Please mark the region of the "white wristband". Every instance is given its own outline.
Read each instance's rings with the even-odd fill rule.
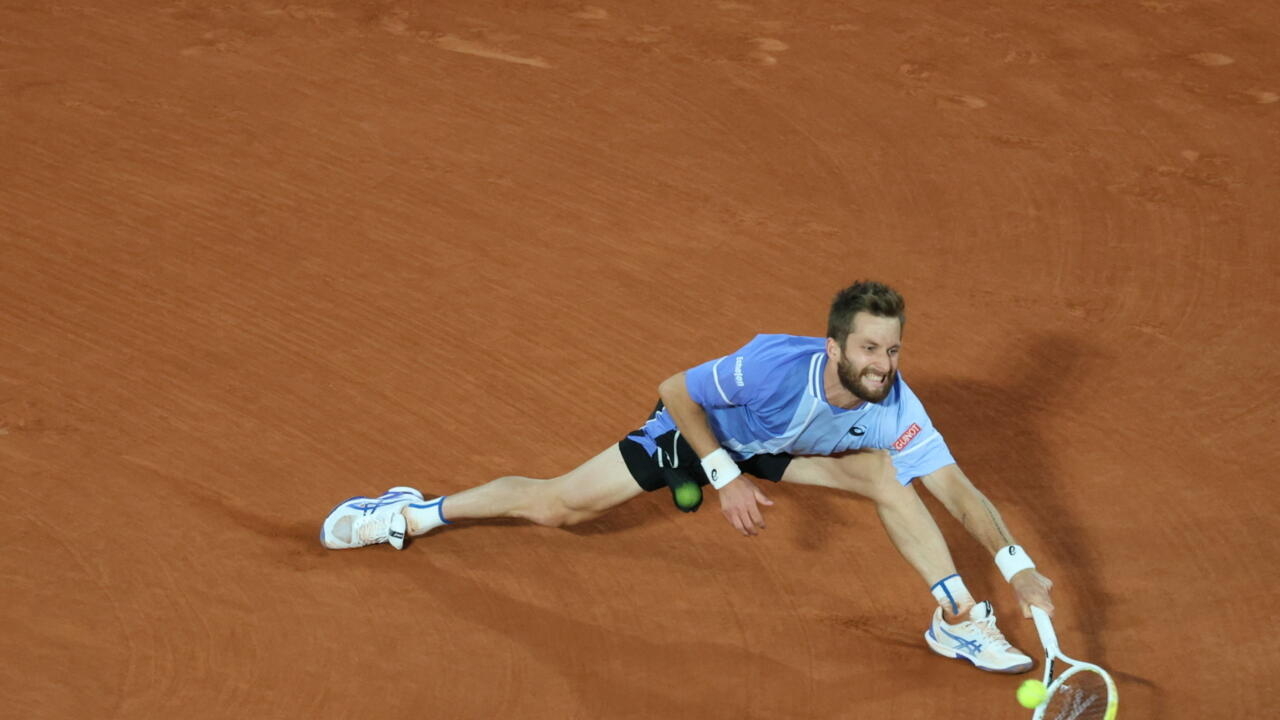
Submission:
[[[1017,545],[1008,545],[1000,549],[995,556],[995,561],[1005,580],[1010,582],[1012,577],[1023,570],[1036,568],[1035,564],[1022,548]]]
[[[701,459],[702,468],[709,482],[715,489],[719,490],[741,475],[741,471],[725,448],[719,448]]]

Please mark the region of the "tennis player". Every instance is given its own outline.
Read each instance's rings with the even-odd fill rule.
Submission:
[[[713,487],[724,517],[742,535],[756,535],[767,526],[761,506],[773,505],[754,479],[829,487],[853,492],[871,499],[893,544],[929,587],[937,605],[923,639],[934,652],[995,672],[1020,673],[1032,668],[1032,659],[1009,644],[999,629],[991,602],[976,602],[956,568],[942,533],[912,485],[918,479],[995,559],[1028,618],[1033,604],[1051,613],[1050,580],[1038,572],[990,502],[961,471],[921,403],[898,372],[906,303],[898,292],[877,282],[859,282],[839,292],[831,305],[826,338],[760,334],[737,351],[672,376],[659,384],[659,405],[645,423],[616,444],[562,476],[545,480],[509,475],[449,496],[427,500],[417,489],[397,486],[379,497],[356,497],[339,504],[322,524],[321,541],[327,548],[342,549],[384,543],[403,549],[406,539],[461,520],[508,517],[556,528],[589,520],[642,493],[670,487],[681,510],[697,510],[702,486]]]

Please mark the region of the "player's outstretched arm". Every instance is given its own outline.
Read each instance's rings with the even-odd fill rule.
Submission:
[[[682,371],[662,382],[659,387],[659,395],[681,434],[703,462],[704,469],[710,464],[719,465],[719,471],[735,477],[724,484],[719,483],[712,477],[713,484],[717,487],[722,512],[733,526],[745,535],[754,535],[766,526],[759,505],[773,505],[749,477],[743,476],[721,446],[711,427],[704,409],[691,397],[686,386],[685,375]]]
[[[951,464],[921,478],[928,489],[988,552],[994,557],[1011,546],[1019,547],[997,510],[982,492],[978,490],[957,465]],[[1037,606],[1052,614],[1053,608],[1049,593],[1053,583],[1032,566],[1022,569],[1012,568],[1015,572],[1007,577],[1022,607],[1024,617],[1030,617],[1030,606]]]

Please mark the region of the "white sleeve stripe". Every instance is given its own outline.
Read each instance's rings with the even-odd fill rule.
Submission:
[[[894,457],[901,458],[917,451],[925,447],[934,441],[940,438],[941,434],[936,431],[931,436],[912,447],[896,454]]]
[[[724,392],[720,383],[717,370],[719,365],[725,358],[722,357],[712,365],[711,372],[715,385],[720,395],[726,404],[731,405],[735,405]]]
[[[821,378],[818,369],[822,355],[821,353],[816,353],[811,357],[809,369],[809,379],[808,383],[810,391],[816,399],[824,399],[821,390]]]

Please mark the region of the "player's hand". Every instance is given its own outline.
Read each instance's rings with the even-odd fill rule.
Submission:
[[[1028,568],[1017,573],[1011,578],[1010,583],[1020,603],[1025,618],[1031,618],[1030,607],[1034,605],[1042,609],[1052,617],[1054,608],[1049,595],[1053,582],[1033,568]]]
[[[744,535],[757,535],[760,529],[766,528],[762,512],[758,504],[769,506],[774,504],[756,486],[752,480],[745,475],[741,475],[717,491],[722,512],[732,525]]]

